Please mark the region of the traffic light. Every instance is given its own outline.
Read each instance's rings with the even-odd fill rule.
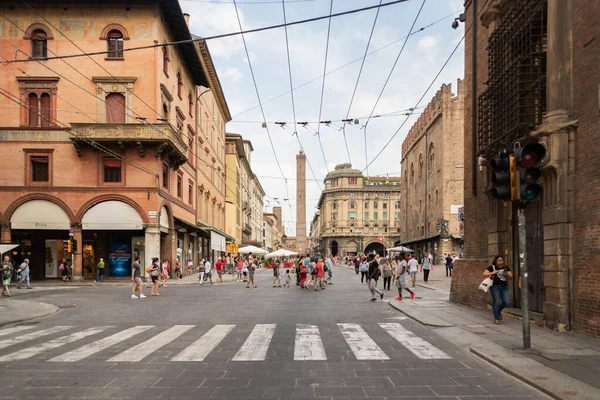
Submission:
[[[72,240],[72,248],[73,252],[77,252],[77,240]]]
[[[513,200],[532,201],[539,199],[539,196],[542,191],[542,187],[540,181],[542,175],[541,168],[541,163],[546,154],[546,149],[541,143],[530,143],[522,147],[515,147],[514,156],[516,164],[516,177],[518,178],[511,182],[511,188],[513,192],[517,194],[515,199],[513,195]]]
[[[72,240],[68,240],[67,245],[67,250],[70,254],[72,251]]]
[[[492,159],[490,163],[491,171],[491,181],[492,187],[489,194],[496,199],[509,200],[511,199],[511,190],[510,167],[510,159],[507,150],[502,150],[497,157]]]

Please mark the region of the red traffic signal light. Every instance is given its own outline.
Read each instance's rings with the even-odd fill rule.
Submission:
[[[514,190],[518,191],[520,200],[525,201],[533,201],[538,199],[542,191],[542,187],[540,181],[542,174],[540,167],[542,161],[546,155],[546,149],[541,143],[530,143],[523,147],[516,148],[514,154],[518,169],[518,179],[510,183]]]
[[[523,147],[515,149],[515,152],[514,152],[518,166],[522,168],[532,168],[537,166],[542,161],[546,154],[546,149],[542,144],[538,143],[531,143]]]

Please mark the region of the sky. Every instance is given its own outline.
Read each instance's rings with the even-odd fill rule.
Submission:
[[[366,58],[350,112],[348,110],[377,9],[332,18],[329,39],[325,82],[322,110],[320,106],[329,19],[287,27],[290,61],[288,68],[285,29],[281,28],[244,35],[265,115],[263,119],[241,36],[209,40],[208,44],[232,117],[226,128],[227,132],[240,134],[253,143],[254,151],[251,156],[252,167],[265,192],[265,212],[270,212],[273,206],[281,205],[286,235],[295,236],[296,208],[296,157],[302,146],[307,156],[307,233],[316,208],[326,174],[339,164],[349,162],[366,175],[400,176],[401,145],[409,130],[418,117],[420,109],[416,110],[377,159],[373,160],[407,118],[403,113],[414,107],[464,34],[464,25],[452,30],[451,23],[463,10],[463,0],[426,0],[412,32],[446,18],[409,37],[396,66],[392,68],[424,0],[409,0],[405,2],[381,8],[368,51],[380,50]],[[190,30],[195,34],[204,37],[240,31],[233,0],[180,0],[182,10],[190,15]],[[283,5],[276,0],[237,0],[238,12],[244,30],[279,24],[284,22]],[[329,15],[331,0],[287,0],[285,7],[287,22]],[[462,79],[464,72],[464,50],[462,44],[420,104],[425,107],[443,83],[451,83],[455,93],[457,79]],[[380,4],[380,0],[333,0],[333,13]],[[316,121],[340,121],[348,116],[359,124],[346,124],[345,130],[350,156],[349,160],[341,122],[333,122],[328,126]],[[290,66],[293,88],[314,81],[293,92],[294,108],[290,96]],[[391,76],[376,107],[376,102],[391,71]],[[296,122],[310,122],[306,127],[294,123],[294,109]],[[369,115],[391,114],[395,114],[368,119]],[[262,121],[267,121],[268,130],[262,127]],[[287,122],[283,128],[274,122]],[[372,164],[365,170],[367,158]],[[287,181],[283,179],[276,158]],[[364,126],[367,121],[366,142]]]

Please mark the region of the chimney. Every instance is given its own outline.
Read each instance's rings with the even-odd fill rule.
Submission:
[[[183,14],[183,15],[188,28],[189,28],[190,24],[190,14],[186,13]]]

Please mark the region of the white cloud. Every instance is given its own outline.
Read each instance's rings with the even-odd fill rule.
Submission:
[[[436,48],[438,44],[438,40],[436,37],[428,35],[422,38],[418,41],[418,45],[421,50],[426,50],[424,51],[432,50]]]
[[[227,67],[223,74],[220,76],[224,76],[230,78],[232,81],[237,82],[243,77],[243,73],[238,69],[234,67]]]

